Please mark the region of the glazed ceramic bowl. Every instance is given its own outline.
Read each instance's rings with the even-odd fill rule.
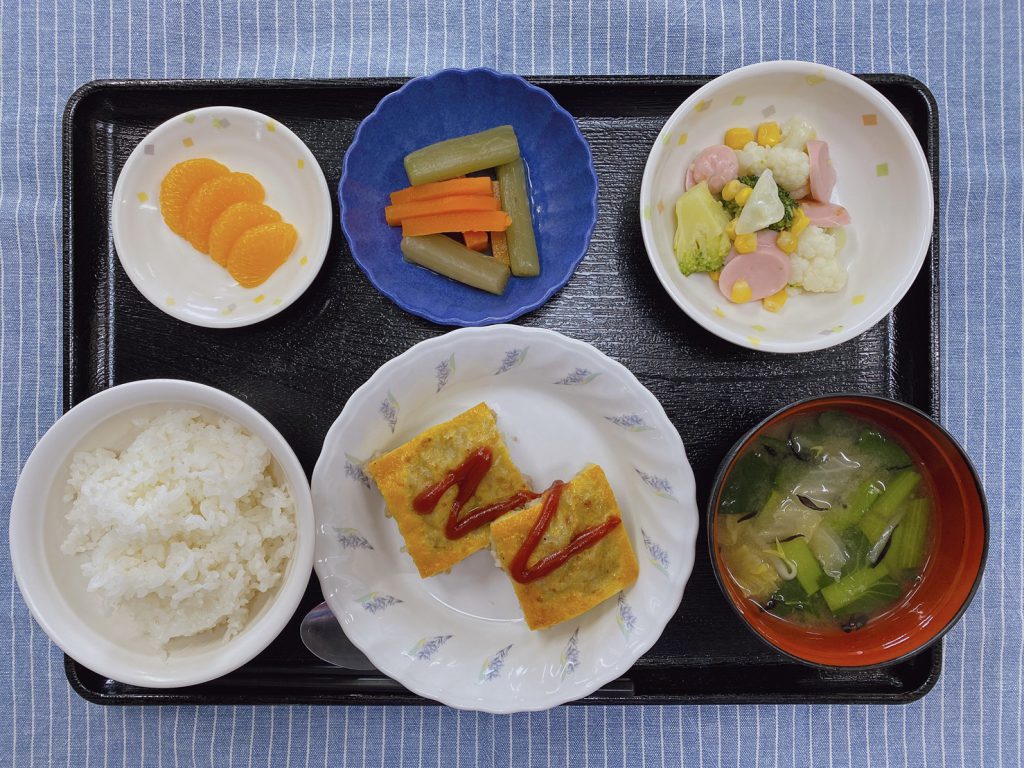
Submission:
[[[478,326],[507,321],[540,307],[567,282],[585,254],[597,215],[597,182],[590,151],[572,116],[556,103],[550,94],[517,76],[484,69],[461,70],[451,69],[408,81],[401,89],[386,96],[361,124],[345,156],[338,193],[342,226],[353,257],[375,287],[406,311],[445,326]],[[497,296],[462,285],[404,260],[400,250],[401,228],[387,226],[383,213],[391,192],[409,186],[402,159],[410,152],[441,140],[474,133],[507,123],[513,125],[528,174],[541,275],[531,278],[511,278],[503,295]]]
[[[884,318],[909,290],[926,257],[932,232],[934,196],[929,168],[917,138],[895,106],[869,85],[848,73],[818,64],[795,61],[776,61],[744,67],[720,76],[695,92],[669,118],[650,152],[642,181],[640,199],[641,229],[650,262],[667,293],[696,323],[723,339],[748,348],[781,353],[796,353],[826,348],[856,337]],[[838,178],[832,200],[848,208],[853,221],[840,257],[848,272],[847,285],[837,293],[795,295],[777,314],[763,309],[761,303],[731,304],[707,274],[681,275],[674,255],[675,201],[683,192],[686,169],[704,147],[722,143],[725,130],[736,125],[753,129],[764,120],[786,121],[792,115],[802,115],[815,126],[819,138],[827,141]]]
[[[38,624],[67,655],[98,674],[132,685],[167,688],[198,684],[226,674],[248,662],[278,636],[299,605],[308,582],[314,551],[313,509],[308,482],[299,461],[280,433],[257,411],[231,395],[211,387],[187,381],[155,379],[129,383],[107,389],[83,401],[60,418],[39,441],[22,470],[13,499],[10,520],[10,548],[14,573],[25,601]],[[100,448],[123,450],[139,431],[133,420],[152,417],[174,408],[194,409],[211,416],[227,416],[264,442],[272,455],[271,471],[288,485],[294,503],[297,544],[281,580],[271,590],[253,599],[247,624],[229,640],[216,631],[170,641],[166,654],[144,639],[130,618],[120,613],[107,614],[97,593],[89,592],[81,570],[84,555],[65,555],[60,549],[69,529],[65,516],[71,502],[65,496],[69,468],[75,452]]]
[[[865,668],[881,666],[904,660],[933,644],[962,616],[979,585],[987,553],[988,517],[985,496],[980,479],[963,449],[948,432],[921,411],[894,400],[866,395],[844,394],[807,399],[781,409],[751,430],[733,447],[719,468],[707,510],[710,554],[716,576],[725,597],[745,624],[768,645],[798,661],[827,668]],[[723,489],[735,464],[756,439],[778,422],[802,415],[811,415],[828,410],[840,410],[898,437],[921,461],[932,490],[933,507],[931,548],[918,585],[903,598],[902,602],[856,631],[810,629],[779,618],[744,596],[723,563],[716,522]]]

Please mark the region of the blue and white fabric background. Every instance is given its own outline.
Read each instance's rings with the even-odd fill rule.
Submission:
[[[982,591],[946,641],[945,666],[936,690],[910,706],[703,706],[563,708],[531,716],[494,717],[439,708],[103,708],[86,704],[68,689],[58,651],[32,621],[14,583],[7,554],[0,556],[0,766],[387,765],[611,766],[636,765],[819,766],[1023,766],[1024,564],[1021,316],[1024,291],[1021,0],[848,2],[799,0],[623,0],[610,7],[592,0],[454,0],[422,7],[405,0],[145,0],[44,1],[0,0],[0,433],[1,506],[7,509],[20,467],[38,438],[61,413],[60,328],[60,130],[63,105],[76,87],[94,78],[412,76],[450,66],[484,65],[520,73],[714,74],[763,59],[802,58],[858,72],[908,72],[928,84],[938,100],[941,131],[942,421],[964,442],[984,476],[992,511],[991,551]]]

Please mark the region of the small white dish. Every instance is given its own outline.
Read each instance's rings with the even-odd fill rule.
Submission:
[[[334,221],[331,200],[324,174],[308,147],[285,125],[261,113],[237,107],[213,106],[181,114],[161,124],[143,139],[130,155],[115,184],[111,218],[112,239],[121,264],[137,289],[156,307],[179,320],[204,327],[239,327],[265,320],[286,308],[308,288],[325,260]],[[266,189],[265,204],[277,210],[298,232],[298,242],[288,259],[265,283],[253,289],[242,288],[225,269],[170,230],[163,220],[159,206],[160,183],[168,171],[181,160],[210,157],[234,171],[251,173]]]
[[[677,610],[693,564],[698,521],[694,480],[681,439],[657,400],[627,369],[589,345],[547,330],[498,325],[464,329],[426,340],[382,366],[349,400],[328,434],[311,483],[317,522],[315,566],[326,600],[348,636],[380,670],[416,693],[458,708],[498,713],[546,709],[587,695],[623,674],[652,646]],[[641,570],[635,585],[577,618],[535,633],[527,628],[507,574],[497,568],[489,550],[478,552],[441,575],[421,580],[394,521],[385,515],[385,502],[363,470],[365,461],[484,400],[494,410],[513,459],[537,489],[559,478],[567,480],[591,462],[602,465],[616,495]]]
[[[713,80],[692,94],[670,117],[649,154],[642,181],[640,197],[641,228],[646,249],[657,276],[668,294],[692,319],[711,333],[738,345],[762,351],[796,353],[828,348],[858,336],[884,318],[909,290],[927,255],[933,224],[933,190],[929,168],[919,142],[900,112],[873,87],[845,72],[819,64],[799,61],[775,61],[742,67]],[[674,254],[675,202],[684,190],[684,174],[702,148],[722,142],[725,130],[736,125],[753,129],[764,120],[783,122],[796,113],[807,118],[827,143],[839,178],[831,201],[844,205],[853,217],[841,257],[848,270],[847,287],[835,294],[804,294],[791,298],[779,313],[766,312],[759,303],[731,304],[706,274],[681,275]]]
[[[167,688],[197,684],[225,675],[255,657],[281,632],[297,608],[308,584],[314,549],[314,520],[310,493],[304,470],[281,434],[257,411],[231,395],[201,384],[177,380],[145,380],[117,386],[90,397],[61,417],[42,437],[23,468],[13,498],[10,521],[10,547],[13,569],[22,595],[37,623],[66,654],[98,674],[132,685]],[[129,618],[105,614],[99,596],[88,592],[80,567],[81,557],[64,555],[60,548],[69,530],[65,516],[70,504],[64,500],[69,465],[76,452],[103,447],[116,450],[124,448],[137,433],[133,419],[185,407],[228,417],[262,440],[274,457],[273,469],[286,480],[293,498],[297,530],[296,549],[284,575],[273,590],[256,599],[248,624],[229,641],[212,632],[188,640],[176,639],[166,656],[138,633]]]

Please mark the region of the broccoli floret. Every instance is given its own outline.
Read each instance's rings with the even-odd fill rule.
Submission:
[[[781,231],[792,226],[794,214],[797,208],[797,204],[786,190],[779,186],[778,193],[780,199],[784,207],[784,217],[774,224],[769,225],[769,229],[776,231]]]
[[[674,248],[679,268],[684,275],[721,269],[731,245],[725,229],[730,220],[721,203],[712,196],[705,181],[685,192],[677,201],[675,208],[677,222],[674,243]]]
[[[777,191],[784,208],[784,216],[778,222],[771,224],[768,228],[775,231],[781,231],[792,226],[794,214],[798,204],[793,199],[789,193],[780,186]],[[727,201],[722,200],[722,204],[732,219],[740,214],[742,207],[731,200]],[[759,177],[754,175],[747,175],[737,179],[742,183],[752,188],[756,185]]]

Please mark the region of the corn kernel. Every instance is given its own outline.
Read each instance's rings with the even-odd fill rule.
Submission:
[[[735,237],[734,242],[734,247],[737,252],[741,254],[751,253],[755,251],[757,247],[757,237],[755,233],[750,233],[746,234],[740,234]]]
[[[762,300],[763,307],[766,311],[777,312],[781,310],[788,298],[787,290],[785,287],[778,292],[770,296],[766,297]]]
[[[729,147],[735,150],[740,150],[748,143],[755,140],[754,133],[746,127],[735,127],[727,130],[724,136],[724,144]]]
[[[775,121],[762,123],[757,127],[756,140],[759,145],[766,147],[772,147],[779,143],[781,139],[781,132],[777,123]]]
[[[718,282],[720,278],[720,274],[721,274],[720,270],[709,271],[709,276],[713,281]]]
[[[784,230],[778,233],[776,240],[776,244],[779,249],[785,253],[790,254],[794,252],[797,248],[797,238],[790,232]]]
[[[730,300],[735,303],[744,303],[752,300],[752,291],[748,283],[743,280],[737,280],[732,286],[730,292]]]
[[[809,224],[809,219],[803,211],[802,208],[797,207],[797,208],[793,215],[793,222],[790,228],[790,230],[794,237],[798,237]]]
[[[745,205],[753,190],[749,187],[744,185],[740,190],[738,190],[734,198],[736,203],[741,206]]]
[[[736,236],[736,219],[732,219],[726,226],[725,231],[730,240],[735,240]]]
[[[745,186],[737,180],[733,179],[726,183],[723,188],[721,194],[723,200],[728,201],[733,200],[735,197],[737,192]]]

